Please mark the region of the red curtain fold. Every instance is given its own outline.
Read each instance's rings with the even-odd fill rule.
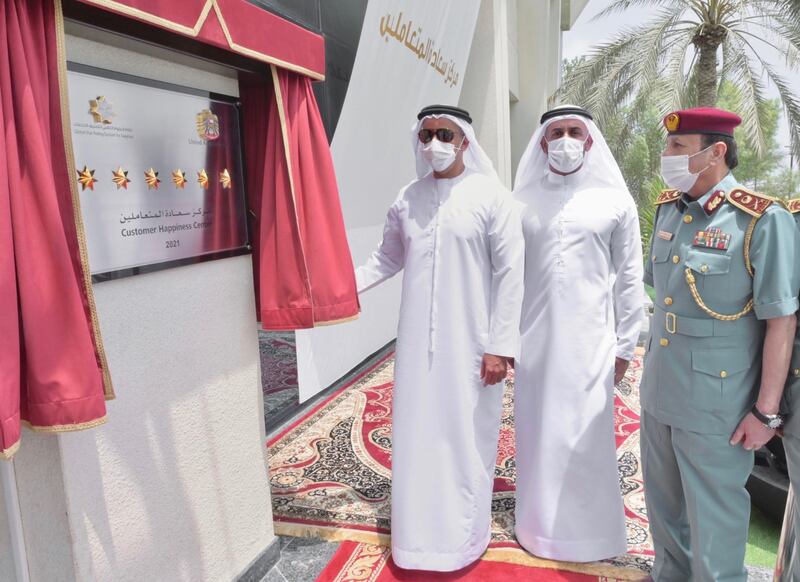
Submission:
[[[327,139],[309,78],[272,67],[272,81],[256,76],[243,77],[240,84],[244,121],[244,144],[250,206],[254,213],[254,271],[260,320],[265,329],[301,329],[355,318],[360,309],[357,295],[352,261],[346,237],[333,165]]]
[[[230,148],[223,139],[208,142],[205,169],[210,179],[209,187],[206,191],[204,207],[212,211],[210,227],[204,230],[204,238],[207,243],[205,248],[222,249],[230,249],[239,246],[238,236],[243,230],[241,210],[238,206],[239,199],[236,193],[241,191],[243,184],[237,183],[236,164],[234,153],[240,142],[239,136],[237,133]],[[235,124],[235,111],[229,107],[219,107],[213,102],[210,109],[218,117],[221,132],[231,132]],[[234,180],[231,188],[224,188],[219,179],[222,172],[227,169]]]
[[[95,337],[92,317],[93,302],[82,265],[79,233],[73,201],[73,168],[69,165],[62,116],[61,80],[64,73],[62,24],[59,0],[0,0],[0,457],[11,457],[19,443],[21,419],[38,429],[57,431],[82,429],[102,423],[105,417],[104,369],[102,351]]]

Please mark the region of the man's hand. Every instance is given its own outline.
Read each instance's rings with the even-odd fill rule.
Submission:
[[[486,353],[482,359],[480,372],[480,376],[484,386],[493,385],[505,379],[507,373],[508,363],[505,357],[498,356]]]
[[[775,430],[768,428],[751,413],[748,413],[738,426],[731,439],[730,444],[734,446],[741,443],[745,450],[756,450],[760,448],[775,436]]]
[[[622,381],[629,366],[630,361],[617,357],[615,361],[614,386],[618,385]]]

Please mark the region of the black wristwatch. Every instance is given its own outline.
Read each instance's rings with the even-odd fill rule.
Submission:
[[[784,423],[784,417],[780,414],[764,414],[758,409],[756,404],[754,404],[751,410],[752,414],[767,428],[775,430],[781,428]]]

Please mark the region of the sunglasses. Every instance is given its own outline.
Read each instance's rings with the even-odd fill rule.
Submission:
[[[439,128],[434,130],[430,129],[421,129],[418,133],[419,140],[424,144],[431,142],[434,136],[442,143],[451,143],[457,135],[463,135],[447,128]]]

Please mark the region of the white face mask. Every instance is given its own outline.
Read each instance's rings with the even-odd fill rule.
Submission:
[[[444,143],[435,138],[423,146],[423,156],[426,160],[436,172],[443,172],[452,166],[456,159],[457,147],[452,143]]]
[[[661,175],[665,182],[669,187],[682,192],[688,192],[695,184],[702,173],[711,166],[710,164],[694,175],[689,170],[689,159],[704,152],[714,146],[710,146],[692,155],[680,155],[668,156],[662,155],[661,160]]]
[[[548,142],[548,158],[550,166],[554,169],[565,174],[569,174],[574,172],[583,165],[585,154],[585,141],[580,140],[568,137],[565,137]]]

